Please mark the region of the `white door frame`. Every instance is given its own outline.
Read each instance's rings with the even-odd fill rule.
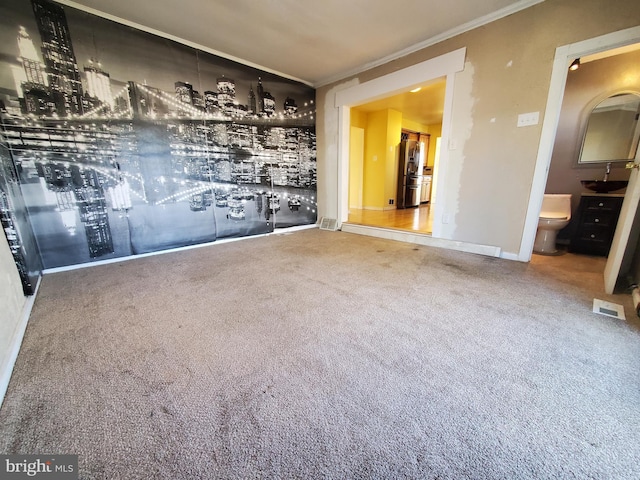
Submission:
[[[561,46],[556,49],[549,91],[542,128],[541,136],[522,238],[518,256],[518,260],[528,262],[531,258],[537,227],[539,214],[547,181],[547,176],[555,141],[569,65],[576,58],[635,43],[640,43],[640,27],[634,27],[567,45]]]
[[[442,131],[442,145],[448,145],[452,115],[454,82],[455,73],[463,70],[466,53],[466,47],[460,49],[363,83],[346,88],[337,92],[335,96],[335,105],[338,109],[338,154],[337,221],[339,226],[348,219],[349,157],[350,109],[349,108],[407,91],[437,78],[446,77],[446,84]],[[443,191],[446,183],[446,171],[448,148],[443,148],[441,155],[436,195]],[[439,238],[441,229],[441,222],[443,205],[437,198],[433,200],[435,210],[432,237]]]
[[[613,293],[619,276],[636,217],[640,201],[640,182],[638,176],[638,171],[635,167],[631,172],[618,220],[611,247],[604,270],[604,278],[605,292],[609,294]],[[640,148],[636,153],[633,163],[637,164],[640,163]]]

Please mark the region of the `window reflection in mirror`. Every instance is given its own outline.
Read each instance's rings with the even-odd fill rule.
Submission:
[[[592,111],[588,120],[578,163],[625,161],[634,160],[638,147],[638,142],[640,135],[640,123],[638,119],[640,115],[640,95],[632,93],[611,96],[599,103]]]

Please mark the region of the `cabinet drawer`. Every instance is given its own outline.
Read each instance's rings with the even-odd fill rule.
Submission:
[[[584,197],[583,200],[585,209],[589,210],[593,210],[614,211],[618,209],[621,203],[622,199],[620,198],[593,197],[592,197]]]
[[[578,232],[577,239],[581,241],[586,241],[596,243],[607,243],[611,240],[612,236],[612,232],[608,229],[590,228],[585,227]]]
[[[612,212],[608,211],[595,211],[589,210],[584,213],[583,219],[583,226],[597,226],[608,227],[613,225],[617,221],[617,217]]]

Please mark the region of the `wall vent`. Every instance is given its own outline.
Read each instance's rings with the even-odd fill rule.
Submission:
[[[337,230],[337,220],[331,218],[323,217],[321,218],[320,227],[318,227],[322,230],[326,230],[335,231]]]

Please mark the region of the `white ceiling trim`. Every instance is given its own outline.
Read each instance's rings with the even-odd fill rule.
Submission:
[[[521,0],[499,10],[478,18],[389,55],[360,66],[326,78],[320,81],[314,82],[296,77],[264,66],[211,48],[155,29],[78,3],[72,0],[54,0],[58,3],[143,31],[189,46],[250,67],[258,69],[317,88],[354,75],[397,59],[484,25],[543,2],[545,0]]]
[[[422,84],[427,81],[458,72],[463,70],[466,52],[466,46],[456,50],[411,66],[406,68],[336,92],[335,97],[335,107],[354,106],[389,96],[409,89]]]
[[[82,5],[71,0],[53,0],[57,3],[77,9],[133,28],[165,38],[182,44],[238,63],[302,83],[315,88],[315,86],[310,82],[269,68],[216,50],[184,39],[116,16]]]
[[[461,34],[523,10],[544,1],[545,0],[522,0],[509,6],[478,18],[423,41],[406,48],[395,53],[353,69],[327,78],[315,83],[313,86],[316,88],[353,76],[373,68],[387,63]]]

